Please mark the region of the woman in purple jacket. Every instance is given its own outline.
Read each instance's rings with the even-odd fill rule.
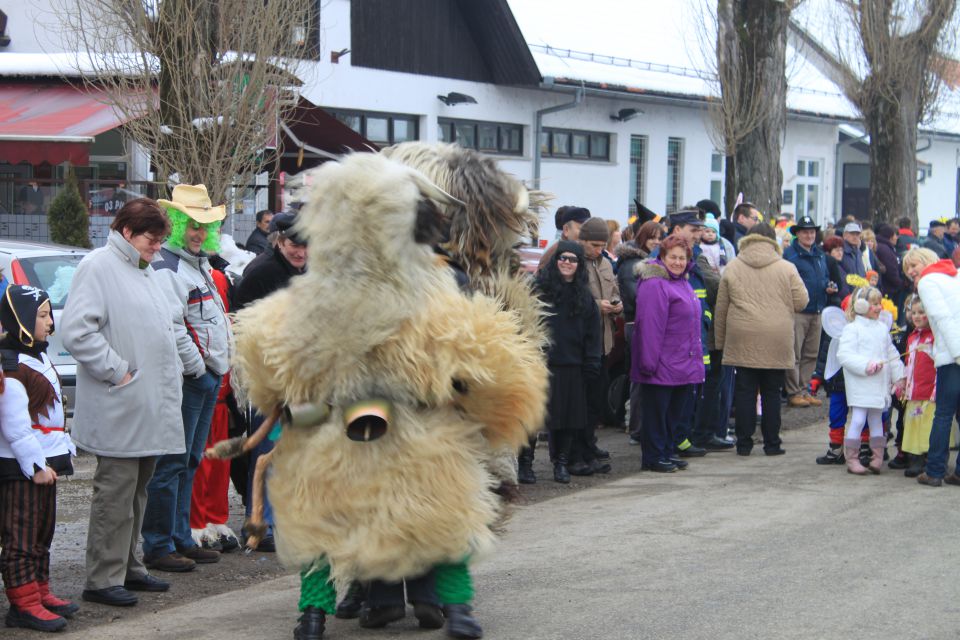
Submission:
[[[701,306],[687,279],[687,274],[692,266],[692,248],[682,239],[671,235],[662,242],[658,258],[643,263],[640,268],[637,292],[637,307],[632,346],[632,381],[641,385],[641,399],[643,410],[641,437],[642,453],[641,469],[659,472],[673,472],[687,467],[687,463],[675,456],[673,431],[691,394],[691,386],[703,382],[705,377],[701,340]]]

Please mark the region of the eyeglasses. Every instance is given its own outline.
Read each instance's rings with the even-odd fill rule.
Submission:
[[[568,262],[573,264],[577,264],[579,262],[579,258],[574,255],[561,255],[557,258],[559,262]]]
[[[159,238],[147,233],[141,235],[152,245],[158,245],[162,244],[166,241],[166,237]]]

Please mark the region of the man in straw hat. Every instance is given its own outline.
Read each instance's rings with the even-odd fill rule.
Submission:
[[[222,379],[229,367],[230,325],[221,299],[217,292],[207,252],[215,252],[219,249],[220,225],[226,214],[224,205],[213,207],[204,185],[179,185],[173,189],[172,200],[157,200],[171,220],[171,233],[152,266],[157,273],[174,311],[177,346],[183,366],[183,399],[181,407],[186,451],[181,454],[170,454],[159,457],[154,475],[147,488],[148,498],[142,529],[144,561],[148,568],[164,571],[182,572],[194,569],[196,563],[210,563],[219,561],[219,552],[202,548],[192,539],[189,518],[193,478],[202,456]]]

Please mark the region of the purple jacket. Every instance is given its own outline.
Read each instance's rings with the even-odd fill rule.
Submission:
[[[685,275],[678,277],[671,275],[660,260],[649,260],[640,265],[634,333],[632,343],[632,361],[631,380],[638,383],[671,386],[702,383],[705,378],[701,337],[701,305]],[[688,270],[694,265],[691,261]]]

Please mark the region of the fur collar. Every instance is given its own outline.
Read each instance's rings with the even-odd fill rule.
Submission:
[[[616,253],[619,260],[638,259],[642,260],[649,257],[649,253],[639,248],[633,241],[630,241],[625,243],[621,243],[617,248]]]
[[[681,279],[672,276],[667,270],[663,263],[656,259],[650,259],[640,262],[636,267],[636,272],[639,280],[645,280],[652,279],[675,280]],[[693,263],[691,261],[688,265],[687,272],[681,277],[686,280]]]

